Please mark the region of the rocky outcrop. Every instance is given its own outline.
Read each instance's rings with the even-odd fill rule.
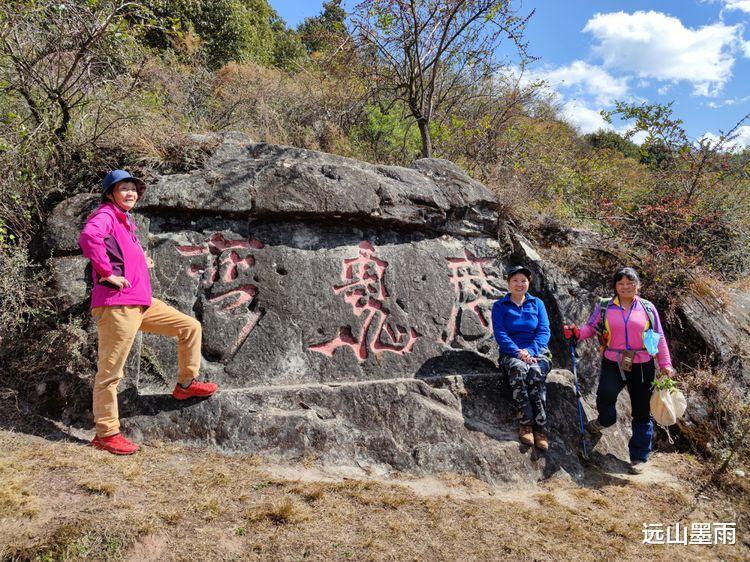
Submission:
[[[743,378],[746,383],[750,383],[750,294],[734,289],[729,289],[721,299],[708,295],[701,298],[695,295],[687,295],[681,300],[678,310],[687,330],[692,332],[696,340],[702,343],[704,347],[701,351],[712,357],[715,362],[727,369],[735,376]]]
[[[338,156],[296,148],[250,142],[242,136],[230,134],[202,169],[196,172],[161,177],[147,192],[139,207],[144,212],[164,212],[170,215],[180,212],[273,219],[277,217],[287,221],[294,219],[349,221],[360,224],[390,226],[466,235],[481,235],[496,229],[498,202],[486,188],[463,173],[457,166],[445,160],[425,159],[417,161],[412,168],[376,165]]]
[[[161,395],[142,396],[125,421],[126,430],[140,439],[150,437],[211,444],[228,451],[249,450],[292,461],[315,459],[326,464],[358,466],[368,472],[385,473],[395,470],[421,473],[454,472],[471,475],[492,483],[510,482],[527,483],[553,476],[582,477],[584,468],[579,457],[580,439],[571,373],[553,370],[548,379],[549,405],[551,416],[551,449],[543,456],[518,443],[513,410],[507,399],[508,392],[497,376],[456,376],[445,379],[424,380],[405,378],[358,382],[257,387],[223,392],[211,399],[187,404],[179,403]],[[597,444],[591,455],[593,461],[617,469],[620,464],[614,455],[621,455],[627,443],[626,433],[618,428],[610,432]]]
[[[314,456],[325,462],[421,472],[458,471],[492,481],[527,481],[562,473],[580,475],[578,415],[570,373],[556,370],[548,379],[553,441],[549,454],[540,456],[519,445],[507,384],[497,371],[497,349],[490,328],[490,306],[507,291],[502,272],[509,263],[523,262],[536,272],[533,290],[546,301],[553,323],[555,364],[568,365],[569,355],[558,334],[562,319],[584,317],[596,298],[539,255],[530,242],[506,226],[494,195],[450,162],[434,159],[419,160],[410,168],[380,166],[307,150],[253,143],[239,135],[229,135],[203,168],[187,174],[159,177],[138,206],[141,241],[156,263],[152,278],[155,294],[203,323],[203,374],[220,383],[223,391],[208,401],[176,403],[167,394],[173,385],[176,356],[173,341],[147,334],[136,344],[124,388],[123,424],[131,433],[214,445],[227,450],[259,451],[290,459]],[[77,196],[59,205],[47,225],[60,304],[74,310],[85,305],[87,279],[75,242],[87,212],[96,204],[97,196]],[[627,456],[625,424],[597,443],[595,457],[608,462]],[[594,356],[583,354],[580,373],[586,401],[590,402],[595,379]]]

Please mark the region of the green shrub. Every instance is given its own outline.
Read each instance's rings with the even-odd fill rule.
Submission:
[[[287,28],[266,0],[148,0],[146,4],[156,17],[158,27],[145,36],[151,45],[161,48],[170,46],[172,36],[194,31],[203,43],[201,49],[209,66],[217,68],[231,61],[253,61],[259,64],[287,67],[304,55],[305,49],[295,32]]]
[[[588,142],[591,147],[597,149],[609,149],[618,151],[625,157],[637,159],[641,158],[641,152],[640,147],[631,141],[623,137],[619,134],[613,131],[600,130],[596,132],[584,135],[584,139]]]

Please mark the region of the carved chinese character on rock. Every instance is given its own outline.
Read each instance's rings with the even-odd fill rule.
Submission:
[[[389,295],[384,279],[388,263],[376,257],[374,247],[368,242],[361,242],[359,246],[358,257],[344,259],[342,265],[342,284],[332,287],[335,294],[343,294],[345,301],[351,305],[355,316],[363,318],[361,327],[355,336],[350,325],[340,327],[338,336],[330,341],[311,346],[311,350],[322,353],[330,357],[341,347],[351,347],[360,363],[371,353],[391,352],[400,355],[411,352],[420,334],[415,329],[393,324],[390,320],[390,312],[387,306]]]
[[[244,321],[234,341],[229,342],[223,355],[225,360],[231,358],[240,348],[260,318],[260,313],[251,308],[258,291],[258,287],[251,283],[236,285],[235,281],[244,273],[255,265],[255,258],[248,252],[263,248],[263,244],[256,239],[228,239],[216,232],[208,240],[206,244],[185,246],[177,246],[177,250],[181,255],[191,257],[208,255],[208,262],[190,264],[186,273],[192,277],[202,276],[202,287],[206,293],[206,305],[218,314],[230,317],[242,317]]]
[[[492,258],[478,258],[469,251],[464,249],[464,257],[454,258],[446,258],[450,274],[450,280],[454,294],[454,303],[449,318],[449,322],[441,338],[442,343],[454,348],[465,348],[467,342],[473,342],[480,352],[489,351],[485,340],[492,340],[491,309],[494,301],[502,297],[506,292],[498,274],[491,265]]]

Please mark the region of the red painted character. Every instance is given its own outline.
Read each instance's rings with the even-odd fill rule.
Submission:
[[[401,355],[411,352],[419,335],[415,329],[398,325],[394,327],[388,322],[389,312],[384,306],[389,295],[383,279],[388,263],[376,257],[374,247],[368,242],[364,241],[359,244],[358,256],[354,258],[344,259],[342,265],[342,280],[344,284],[333,287],[335,294],[345,294],[345,300],[352,306],[355,316],[364,318],[359,334],[355,337],[352,333],[351,326],[343,326],[339,328],[339,335],[331,341],[311,346],[310,349],[331,357],[339,347],[351,347],[360,363],[366,359],[370,351],[376,353],[389,352]],[[369,342],[367,336],[371,327],[374,327],[374,336]],[[386,335],[389,341],[383,341]]]

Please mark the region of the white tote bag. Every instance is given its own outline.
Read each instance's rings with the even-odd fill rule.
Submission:
[[[674,388],[670,389],[662,389],[653,392],[650,402],[650,406],[651,414],[656,423],[666,428],[676,423],[678,419],[683,416],[687,406],[686,398],[680,390]]]

